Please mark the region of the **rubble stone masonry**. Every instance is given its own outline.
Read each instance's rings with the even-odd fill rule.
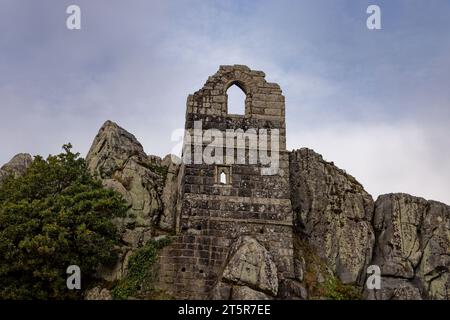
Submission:
[[[278,281],[293,277],[293,217],[290,198],[289,177],[289,156],[286,150],[285,111],[285,99],[278,84],[266,82],[264,72],[250,70],[246,65],[220,66],[218,72],[209,78],[201,89],[188,97],[185,128],[188,133],[193,131],[195,121],[202,121],[203,130],[216,129],[221,131],[241,129],[279,129],[279,169],[276,175],[261,175],[261,164],[217,164],[183,164],[180,173],[180,203],[177,221],[177,238],[171,245],[163,250],[160,261],[160,287],[177,298],[204,299],[211,296],[211,291],[221,279],[224,270],[230,258],[230,249],[235,241],[242,236],[250,236],[267,249],[276,266]],[[227,89],[234,84],[240,87],[246,95],[244,115],[234,115],[227,112]],[[251,146],[246,144],[246,161]],[[195,147],[194,141],[190,141],[193,151]],[[226,176],[221,183],[220,175]],[[202,142],[202,148],[206,148],[206,143]]]

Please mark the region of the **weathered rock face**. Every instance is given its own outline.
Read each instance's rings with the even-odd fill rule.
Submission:
[[[33,160],[31,155],[26,153],[20,153],[16,155],[11,159],[11,160],[0,168],[0,183],[1,183],[3,179],[9,175],[14,175],[14,177],[17,177],[23,175],[32,162],[32,160]]]
[[[112,296],[110,291],[107,289],[106,288],[94,287],[86,292],[85,296],[85,300],[112,300]]]
[[[387,194],[379,197],[375,204],[374,226],[377,238],[374,251],[374,257],[371,264],[378,265],[381,269],[381,290],[375,292],[367,291],[366,296],[372,299],[450,299],[450,207],[444,204],[404,194]]]
[[[246,286],[235,285],[227,283],[222,282],[218,282],[216,286],[213,289],[211,293],[211,299],[216,300],[272,300],[272,297],[260,291],[251,288]]]
[[[259,291],[254,290],[246,286],[234,286],[232,290],[231,295],[231,299],[234,300],[270,300],[271,298],[267,295]]]
[[[172,155],[167,155],[162,161],[162,166],[167,169],[167,173],[164,186],[161,197],[162,203],[164,209],[160,215],[158,223],[159,227],[165,230],[174,230],[176,222],[176,214],[179,209],[177,206],[178,204],[180,178],[179,175],[180,170],[179,159],[173,162]]]
[[[129,214],[137,217],[127,221],[143,227],[150,227],[153,221],[163,210],[160,196],[164,187],[165,175],[165,169],[161,165],[161,160],[156,157],[148,157],[145,153],[142,146],[133,135],[129,133],[111,121],[107,121],[101,128],[94,141],[86,159],[89,168],[91,172],[101,178],[105,186],[112,188],[121,193],[130,205]]]
[[[393,194],[380,196],[374,205],[372,198],[354,178],[330,163],[323,160],[322,156],[309,149],[300,149],[289,154],[289,164],[291,199],[296,227],[296,237],[305,241],[326,264],[327,271],[338,276],[342,282],[364,286],[367,265],[378,265],[381,269],[381,290],[365,290],[364,297],[370,299],[450,299],[449,253],[450,235],[450,208],[443,204],[403,194]],[[175,230],[180,214],[180,166],[173,163],[169,155],[162,159],[146,155],[142,147],[135,137],[109,120],[102,126],[88,154],[87,161],[90,171],[100,177],[105,185],[120,192],[130,204],[129,217],[121,222],[123,246],[117,248],[120,258],[115,266],[101,270],[100,275],[109,282],[125,275],[127,262],[133,250],[158,234],[155,230]],[[303,278],[307,266],[302,256],[306,253],[297,247],[293,279],[280,279],[277,264],[261,239],[242,234],[232,242],[225,263],[210,294],[212,299],[305,299],[309,297]],[[27,157],[19,157],[6,168],[17,168],[15,172],[23,172],[28,162]],[[108,293],[95,290],[88,296],[93,299],[109,299]],[[320,270],[315,281],[320,282],[321,275]]]
[[[382,277],[381,284],[381,290],[369,290],[365,289],[365,298],[371,300],[422,300],[421,294],[418,288],[408,280],[399,278]]]
[[[266,248],[255,239],[249,236],[244,236],[237,239],[232,246],[230,250],[228,259],[221,277],[212,291],[212,299],[232,299],[237,300],[242,299],[246,300],[271,299],[277,295],[279,283],[277,273],[277,268]]]
[[[343,283],[363,284],[366,268],[372,256],[372,250],[375,239],[371,222],[374,204],[372,198],[354,178],[330,163],[323,160],[322,156],[309,149],[303,148],[290,153],[290,170],[291,200],[296,222],[297,230],[301,237],[305,237],[321,258],[326,259],[327,263]]]
[[[166,157],[163,161],[158,157],[146,155],[141,145],[134,136],[113,122],[107,121],[100,129],[92,144],[86,159],[88,167],[93,175],[101,179],[105,187],[111,188],[121,193],[130,206],[127,217],[116,222],[122,235],[123,246],[118,250],[120,258],[118,264],[100,272],[101,276],[110,281],[121,277],[126,271],[127,258],[133,249],[137,248],[156,235],[155,229],[173,230],[178,188],[176,182],[179,166],[170,161],[170,157]]]
[[[267,250],[253,238],[246,236],[238,239],[234,246],[232,255],[226,266],[222,277],[232,283],[249,286],[260,291],[267,292],[276,297],[278,290],[278,283],[277,270],[276,266]]]
[[[290,158],[291,199],[297,225],[297,236],[304,238],[327,263],[342,282],[363,285],[366,275],[366,269],[369,264],[379,266],[381,270],[381,290],[371,290],[365,289],[364,296],[369,299],[450,299],[450,293],[450,207],[444,204],[415,197],[405,194],[391,194],[380,196],[374,205],[372,198],[355,179],[330,163],[324,161],[321,156],[308,149],[301,149],[291,153]]]

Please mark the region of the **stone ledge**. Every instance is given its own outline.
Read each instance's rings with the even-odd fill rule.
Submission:
[[[250,219],[237,219],[233,218],[213,217],[208,217],[209,221],[230,222],[242,223],[261,224],[275,225],[288,226],[293,226],[293,220],[282,220],[284,221],[276,220],[272,220]],[[199,220],[204,221],[205,217],[190,216],[188,217],[181,217],[188,220]]]
[[[291,206],[291,200],[288,198],[281,199],[277,198],[265,198],[243,197],[236,196],[230,197],[231,196],[212,195],[196,194],[190,193],[185,194],[186,199],[193,200],[200,200],[202,201],[215,200],[238,203],[259,204],[263,204]]]

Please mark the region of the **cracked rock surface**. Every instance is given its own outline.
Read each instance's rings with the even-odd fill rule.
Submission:
[[[18,177],[24,174],[28,167],[29,167],[33,160],[31,155],[26,153],[20,153],[16,155],[9,161],[9,162],[3,165],[0,169],[0,183],[1,183],[3,179],[10,175],[13,175],[14,177]]]
[[[137,248],[156,235],[155,229],[166,229],[170,230],[173,228],[178,188],[176,181],[179,169],[179,165],[172,163],[170,155],[162,160],[158,157],[145,154],[142,146],[135,137],[112,121],[106,121],[100,129],[94,140],[86,158],[87,165],[92,174],[100,179],[105,187],[114,189],[122,195],[129,205],[126,219],[118,219],[117,224],[122,235],[123,246],[119,249],[119,260],[116,265],[101,270],[100,276],[110,281],[121,278],[126,271],[126,263],[132,251]]]
[[[381,288],[378,292],[366,292],[367,297],[373,299],[384,299],[388,298],[397,299],[421,298],[426,299],[450,299],[450,280],[449,276],[450,262],[450,207],[442,203],[431,201],[405,194],[387,194],[379,197],[375,204],[374,226],[377,238],[374,250],[374,256],[372,264],[380,266],[382,275]]]
[[[296,222],[298,236],[307,240],[321,258],[325,259],[330,267],[343,283],[362,284],[364,280],[366,269],[371,259],[373,246],[375,239],[371,223],[373,212],[373,199],[355,179],[344,171],[336,167],[333,163],[324,161],[321,155],[310,149],[304,148],[290,152],[290,170],[291,200]]]
[[[381,195],[375,202],[356,179],[330,162],[325,161],[321,155],[310,149],[304,148],[289,153],[289,162],[291,201],[294,215],[296,239],[306,242],[326,264],[328,269],[344,283],[356,286],[367,299],[450,299],[450,207],[445,204],[401,193]],[[157,236],[174,230],[179,207],[180,166],[172,162],[170,155],[163,158],[147,155],[136,137],[113,122],[107,121],[100,129],[94,140],[86,159],[89,170],[102,181],[105,187],[111,188],[121,193],[129,205],[128,216],[117,222],[121,236],[122,244],[116,248],[119,258],[115,265],[102,267],[98,276],[110,282],[121,278],[127,273],[127,263],[134,250]],[[295,279],[280,279],[277,274],[278,270],[266,248],[254,238],[244,234],[239,236],[230,249],[228,257],[211,295],[215,299],[308,299],[308,293],[305,287],[308,266],[304,258],[305,252],[297,248],[295,252]],[[18,154],[0,168],[0,184],[3,178],[12,174],[17,177],[24,173],[33,160],[30,154]],[[365,289],[366,270],[369,265],[378,265],[381,271],[381,290],[371,290]],[[91,299],[111,299],[107,289],[95,288],[87,295]],[[317,283],[323,283],[322,274],[317,273]]]

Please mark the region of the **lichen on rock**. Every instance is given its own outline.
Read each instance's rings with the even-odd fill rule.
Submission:
[[[372,263],[380,266],[382,275],[381,290],[374,293],[367,290],[366,296],[373,299],[413,299],[417,298],[430,299],[450,299],[450,281],[449,277],[450,263],[450,206],[434,201],[428,201],[422,198],[400,193],[383,195],[378,198],[375,204],[374,226],[377,238],[374,250],[374,257]]]
[[[20,176],[24,174],[27,169],[32,163],[33,159],[31,155],[26,153],[19,153],[12,158],[9,162],[3,165],[0,169],[0,184],[7,176],[11,175],[15,177],[15,178]]]
[[[100,179],[105,187],[114,189],[122,195],[129,205],[127,217],[116,221],[122,240],[123,246],[119,251],[119,260],[114,266],[103,266],[99,273],[101,277],[110,280],[121,279],[126,271],[125,261],[130,252],[140,247],[149,239],[157,235],[156,230],[162,229],[172,232],[176,205],[177,186],[174,182],[178,173],[179,165],[171,162],[169,156],[163,160],[155,156],[147,155],[135,136],[111,121],[106,121],[97,134],[87,155],[86,160],[89,169],[93,175]]]
[[[324,161],[322,156],[309,149],[303,148],[290,153],[290,170],[291,200],[296,222],[298,236],[305,238],[317,252],[320,257],[324,258],[342,282],[352,284],[363,284],[366,268],[371,259],[374,240],[374,234],[371,222],[373,211],[373,199],[355,179],[344,171],[338,168],[332,163]]]

